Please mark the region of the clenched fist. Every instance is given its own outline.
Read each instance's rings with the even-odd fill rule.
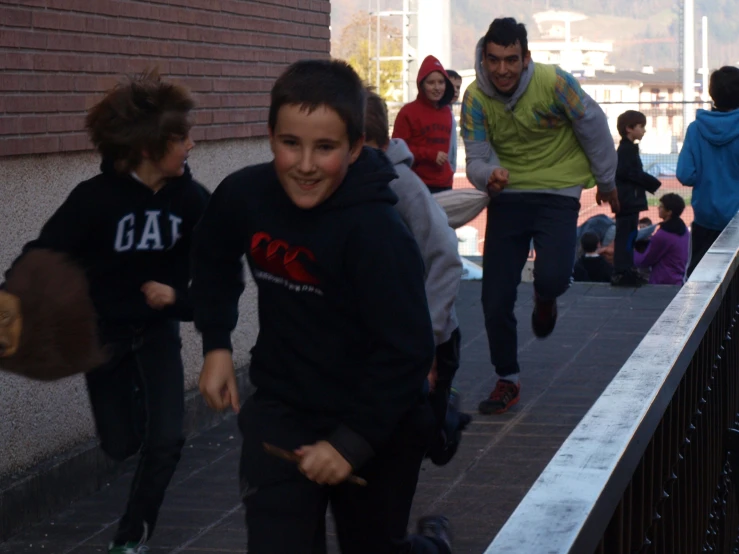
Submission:
[[[491,174],[488,180],[487,187],[490,195],[496,195],[502,191],[509,183],[509,172],[504,168],[496,168]]]

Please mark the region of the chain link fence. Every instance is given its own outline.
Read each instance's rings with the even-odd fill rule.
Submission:
[[[616,127],[616,122],[619,115],[627,110],[636,110],[644,113],[647,121],[645,137],[640,144],[641,157],[645,171],[656,177],[662,182],[662,186],[654,195],[647,193],[649,208],[639,215],[643,218],[649,218],[654,224],[659,221],[658,208],[660,196],[673,191],[685,198],[686,206],[683,218],[688,226],[692,222],[691,189],[683,186],[677,181],[676,174],[677,161],[684,137],[683,121],[686,114],[692,119],[697,109],[711,109],[710,103],[699,102],[689,103],[666,101],[628,103],[620,102],[599,102],[608,119],[609,128],[616,148],[620,140]],[[460,244],[460,254],[474,258],[483,255],[486,216],[485,212],[457,231]],[[595,189],[582,192],[579,226],[593,216],[604,214],[612,216],[607,206],[598,206],[595,200]],[[465,153],[463,141],[459,137],[458,148],[458,165],[453,188],[468,188],[472,187],[465,175]],[[387,103],[391,128],[403,103]],[[458,103],[452,107],[459,126],[462,105]]]

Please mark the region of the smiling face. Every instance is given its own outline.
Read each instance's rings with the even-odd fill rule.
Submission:
[[[424,94],[429,101],[437,105],[442,99],[446,90],[446,80],[443,74],[438,71],[433,71],[422,81],[422,89]]]
[[[350,166],[359,157],[364,141],[362,137],[354,146],[350,145],[345,123],[333,109],[323,105],[310,112],[298,104],[286,104],[279,109],[274,129],[270,130],[270,143],[274,158],[274,163],[279,181],[288,196],[295,205],[303,209],[312,209],[325,201],[339,188]]]
[[[523,71],[528,68],[531,58],[530,52],[523,53],[520,42],[507,46],[502,46],[492,42],[488,42],[485,47],[483,66],[487,71],[491,82],[498,91],[507,95],[513,94],[519,85]]]

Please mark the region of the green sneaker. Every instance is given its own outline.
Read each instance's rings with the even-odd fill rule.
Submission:
[[[149,552],[149,548],[144,545],[148,537],[148,525],[144,522],[144,532],[140,541],[136,542],[127,542],[123,544],[118,544],[111,542],[108,548],[108,554],[144,554]]]

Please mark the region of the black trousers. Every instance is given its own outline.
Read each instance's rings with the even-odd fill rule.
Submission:
[[[460,365],[460,352],[461,334],[458,327],[453,332],[449,340],[437,346],[436,350],[437,376],[435,390],[429,394],[429,401],[437,423],[437,427],[439,438],[441,438],[441,431],[445,423],[447,407],[453,379]]]
[[[628,240],[632,232],[637,231],[638,227],[639,213],[624,215],[617,215],[615,219],[616,223],[616,233],[614,241],[614,274],[622,273],[630,269],[634,266],[633,255],[633,250],[628,248]]]
[[[178,464],[184,442],[183,426],[184,408],[184,378],[178,321],[164,321],[138,327],[102,328],[102,337],[110,352],[110,361],[86,375],[87,386],[102,450],[115,460],[122,461],[139,452],[139,462],[132,482],[127,506],[114,540],[118,542],[140,541],[146,522],[150,536],[154,529],[165,492]]]
[[[691,224],[691,257],[687,275],[689,277],[695,268],[722,232],[706,228],[694,222]]]
[[[433,416],[427,402],[421,402],[406,416],[387,446],[355,473],[367,480],[367,487],[346,483],[331,487],[318,485],[304,477],[294,465],[265,453],[262,444],[268,442],[289,450],[326,438],[335,425],[290,408],[278,401],[264,397],[258,392],[244,403],[239,416],[239,423],[243,437],[240,477],[242,495],[246,509],[249,554],[323,554],[327,552],[325,523],[327,508],[331,507],[335,522],[338,541],[342,554],[450,554],[447,547],[434,539],[407,535],[407,527],[420,467],[434,428]]]
[[[514,314],[514,308],[523,269],[528,257],[532,238],[536,255],[534,266],[534,290],[539,297],[545,300],[554,300],[568,290],[573,269],[577,234],[577,221],[580,204],[578,199],[547,193],[503,193],[492,200],[488,208],[483,260],[482,299],[491,360],[499,377],[505,377],[519,372],[517,357],[517,321]]]

